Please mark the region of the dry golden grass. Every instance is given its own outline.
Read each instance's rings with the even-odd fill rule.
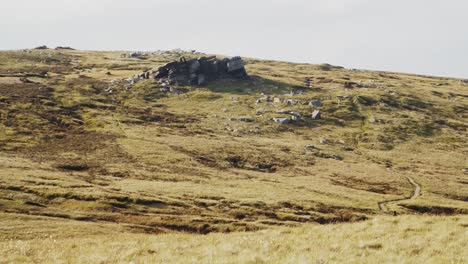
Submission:
[[[248,81],[221,80],[202,87],[178,87],[188,91],[180,96],[159,92],[160,85],[148,79],[127,90],[124,82],[111,83],[177,58],[175,56],[151,56],[145,60],[121,58],[119,52],[33,50],[0,52],[0,208],[8,234],[0,238],[11,247],[25,247],[33,258],[21,258],[19,251],[13,251],[5,261],[27,260],[69,262],[86,262],[138,260],[144,262],[172,256],[168,253],[143,254],[147,248],[134,248],[123,240],[130,239],[149,246],[159,239],[177,253],[185,242],[194,249],[177,261],[196,259],[205,251],[213,256],[203,261],[219,262],[223,257],[229,262],[301,262],[301,255],[320,262],[319,250],[323,250],[324,260],[330,262],[370,262],[374,259],[389,262],[458,261],[456,254],[461,241],[466,244],[465,227],[456,218],[466,220],[468,191],[466,173],[468,149],[467,131],[468,87],[455,79],[382,72],[354,71],[334,67],[248,59],[247,70],[254,80]],[[291,106],[266,102],[254,103],[262,94],[305,102],[315,99],[322,100],[322,120],[309,119],[314,108],[303,104]],[[407,175],[422,186],[422,195],[413,200],[403,200],[386,204],[389,210],[398,214],[414,216],[391,219],[382,216],[377,203],[411,197],[414,188],[407,180]],[[294,110],[304,115],[304,121],[295,125],[279,125],[270,120],[279,115],[276,110]],[[49,248],[33,242],[43,235],[59,237],[63,252],[41,259]],[[413,255],[402,249],[414,237],[429,248]],[[313,78],[313,89],[304,88],[305,93],[292,96],[286,94],[299,87],[307,76]],[[441,245],[436,233],[443,239],[452,237],[451,232],[456,232],[448,251],[437,249]],[[355,243],[381,243],[381,248],[362,248],[345,243],[348,238]],[[199,233],[253,231],[263,230],[255,233],[216,234],[198,236],[173,232]],[[238,254],[233,255],[216,244],[226,239]],[[314,226],[309,223],[355,222],[370,219],[362,223],[325,226]],[[312,232],[323,235],[312,242],[310,249],[302,242]],[[406,225],[414,225],[423,230],[404,237]],[[78,259],[72,245],[83,251],[95,252]],[[264,240],[281,248],[259,249]],[[229,121],[239,117],[254,118],[253,123]],[[19,83],[19,78],[30,74],[33,83]],[[49,78],[35,76],[45,70],[49,71]],[[163,236],[148,236],[143,233],[168,233]],[[98,247],[89,242],[95,239],[104,246]],[[422,213],[447,217],[416,216]],[[21,228],[32,229],[30,234],[21,232]],[[258,108],[263,108],[264,114],[256,115]],[[381,233],[376,225],[390,232]],[[445,254],[437,259],[437,250]],[[367,227],[369,232],[356,232]],[[67,234],[67,226],[75,231]],[[325,236],[335,228],[338,232]],[[336,241],[338,249],[331,249]],[[374,118],[383,122],[370,122]]]
[[[82,223],[74,221],[27,217],[14,217],[10,215],[2,215],[2,227],[0,233],[3,237],[11,237],[0,242],[0,262],[20,263],[24,262],[45,263],[466,263],[468,256],[466,249],[468,245],[467,216],[449,217],[409,216],[393,217],[377,217],[372,220],[353,224],[313,225],[307,224],[298,228],[274,228],[253,233],[239,233],[199,235],[187,234],[169,234],[157,235],[129,233],[123,226],[114,224]],[[18,241],[14,236],[26,237]],[[5,222],[11,227],[5,229]]]

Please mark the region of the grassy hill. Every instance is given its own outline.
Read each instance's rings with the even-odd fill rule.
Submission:
[[[143,59],[121,57],[121,52],[102,52],[63,50],[0,51],[0,210],[2,225],[0,229],[0,255],[10,256],[0,261],[29,261],[72,260],[70,254],[42,254],[51,247],[34,243],[42,237],[49,237],[71,252],[73,248],[127,259],[139,258],[134,240],[145,244],[164,243],[177,252],[186,252],[184,240],[194,243],[187,259],[204,255],[197,250],[213,252],[212,262],[232,253],[220,241],[231,241],[237,254],[250,250],[244,258],[234,256],[230,261],[282,262],[290,258],[299,261],[310,233],[322,234],[328,253],[319,258],[316,244],[311,244],[309,257],[320,262],[335,262],[356,252],[355,260],[377,257],[388,262],[399,262],[395,256],[427,259],[438,250],[442,252],[440,262],[447,260],[462,262],[460,246],[467,243],[466,234],[468,187],[467,163],[468,147],[468,82],[462,80],[386,72],[351,70],[324,64],[316,65],[246,59],[246,68],[252,81],[220,80],[201,87],[177,87],[183,94],[173,94],[161,91],[162,85],[147,79],[129,88],[126,78],[190,54],[171,53],[153,54]],[[398,254],[396,249],[388,250],[388,238],[408,245],[413,236],[422,239],[423,248],[428,239],[436,239],[430,248]],[[271,118],[287,116],[285,110],[301,113],[302,121],[292,124],[277,124]],[[259,241],[280,241],[284,239],[290,242],[267,244],[276,247],[281,254],[268,257],[274,249],[253,250]],[[381,245],[354,251],[345,240],[350,236],[366,245],[376,243]],[[296,105],[272,102],[262,99],[267,96],[298,101]],[[166,259],[158,249],[149,259],[142,255],[141,261]],[[313,120],[310,116],[315,109],[321,110],[322,120]],[[421,193],[412,199],[415,189],[408,177],[421,187]],[[132,246],[131,250],[114,255],[116,248]],[[447,239],[449,250],[440,250],[441,239]],[[305,103],[318,99],[323,106],[313,107]],[[312,87],[302,87],[306,77],[312,80]],[[250,118],[253,122],[232,121],[241,117]],[[392,218],[385,211],[407,216]],[[90,240],[102,241],[97,249]],[[110,257],[101,256],[103,261],[116,261]],[[185,233],[212,234],[205,237]],[[238,231],[259,231],[243,235]],[[384,202],[386,211],[378,205]],[[141,250],[153,250],[142,245]]]

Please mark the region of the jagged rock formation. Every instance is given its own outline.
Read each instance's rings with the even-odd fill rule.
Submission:
[[[166,64],[160,67],[141,74],[140,78],[151,79],[166,80],[169,84],[186,85],[200,85],[217,79],[224,78],[247,79],[248,75],[244,67],[245,63],[240,57],[238,57],[219,59],[214,56],[209,57],[202,57],[195,59],[187,60],[183,57],[178,61],[174,61]]]

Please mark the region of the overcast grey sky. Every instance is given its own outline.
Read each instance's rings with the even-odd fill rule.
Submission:
[[[180,48],[197,50],[212,53],[311,63],[328,63],[353,68],[384,70],[468,78],[468,1],[464,0],[163,0],[0,0],[0,49],[20,49],[45,44],[51,46],[71,46],[79,49],[102,50],[151,50]]]

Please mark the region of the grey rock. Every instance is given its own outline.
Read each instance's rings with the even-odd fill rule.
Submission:
[[[321,114],[319,110],[315,110],[314,112],[313,110],[312,116],[311,116],[313,120],[321,119]]]
[[[301,114],[299,112],[293,111],[289,111],[288,113],[293,116],[297,117],[301,117]]]
[[[313,100],[315,101],[310,101],[309,104],[309,106],[317,107],[321,107],[322,105],[321,101],[319,100]]]
[[[280,124],[288,124],[292,122],[293,121],[289,118],[277,117],[272,119],[274,120],[273,121]]]
[[[296,116],[292,115],[294,116],[291,116],[291,120],[296,122],[299,121],[300,121],[300,117]]]
[[[239,119],[238,117],[238,121],[245,122],[255,122],[255,120],[251,118],[244,117],[240,117]]]
[[[238,118],[231,118],[228,120],[232,121],[247,122],[255,122],[255,120],[251,118],[244,117],[240,117]]]
[[[308,145],[304,147],[306,148],[304,149],[308,150],[312,150],[319,149],[314,145]]]

